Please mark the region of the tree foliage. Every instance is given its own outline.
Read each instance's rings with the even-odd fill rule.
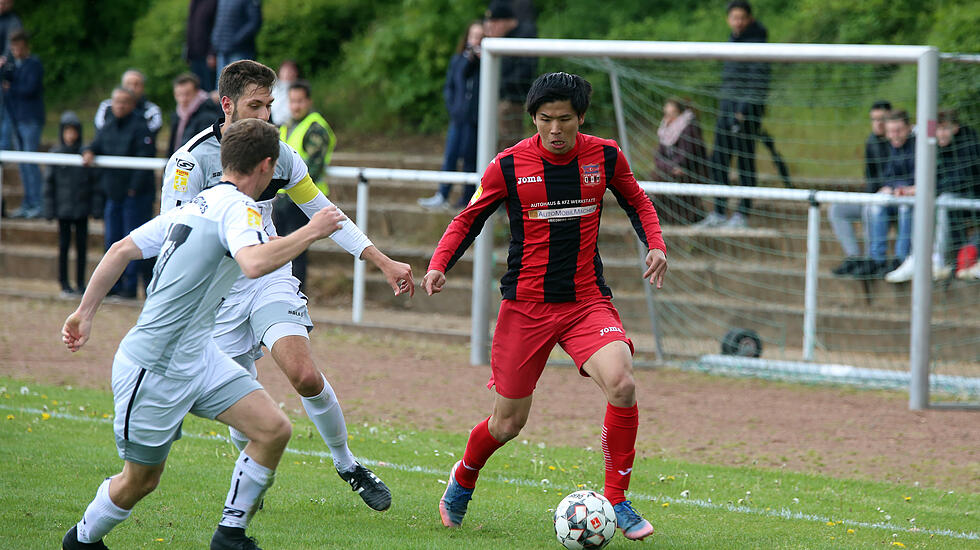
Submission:
[[[440,92],[451,53],[469,21],[481,15],[489,0],[373,0],[365,3],[346,0],[264,0],[263,26],[258,38],[259,60],[276,67],[283,58],[294,58],[314,85],[315,101],[339,126],[358,131],[413,132],[439,130],[447,122]],[[43,59],[48,102],[60,106],[84,100],[94,88],[103,91],[115,84],[122,69],[134,65],[149,74],[148,95],[165,107],[172,105],[170,80],[187,68],[182,58],[187,10],[187,0],[39,0],[15,6],[34,35],[33,50]],[[754,13],[768,28],[771,42],[827,43],[933,44],[945,51],[980,52],[980,4],[970,0],[864,0],[754,0]],[[718,41],[728,37],[722,5],[716,0],[616,0],[615,9],[592,0],[537,0],[539,33],[541,37],[570,38]],[[956,91],[957,97],[976,93],[976,86]],[[845,80],[846,73],[825,76]]]

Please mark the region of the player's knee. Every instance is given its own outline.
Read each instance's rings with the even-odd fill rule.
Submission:
[[[124,496],[124,500],[131,501],[138,501],[153,492],[159,484],[161,476],[158,474],[148,473],[145,475],[123,475],[113,480],[121,483],[120,491]]]
[[[284,414],[280,414],[278,420],[275,424],[270,434],[270,439],[269,444],[278,448],[285,448],[292,434],[292,426],[289,420]]]
[[[617,375],[607,382],[607,399],[615,405],[620,406],[621,403],[632,403],[635,398],[635,380],[630,372],[625,371]]]
[[[302,361],[296,361],[284,368],[291,384],[298,393],[305,397],[313,397],[320,394],[323,389],[323,385],[321,373],[317,370],[311,361],[300,360]]]
[[[495,433],[490,434],[501,443],[508,441],[516,437],[520,433],[527,421],[527,416],[516,415],[509,417],[497,419]]]

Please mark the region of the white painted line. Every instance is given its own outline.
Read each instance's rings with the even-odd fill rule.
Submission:
[[[913,531],[900,525],[879,522],[873,523],[844,519],[834,520],[828,517],[793,511],[787,508],[773,509],[765,509],[728,503],[715,503],[700,499],[678,498],[651,495],[630,491],[629,495],[635,500],[648,500],[654,502],[691,506],[711,510],[721,510],[736,513],[790,520],[797,520],[824,524],[834,521],[840,521],[845,526],[892,531],[898,533],[934,535],[967,540],[980,540],[980,532],[961,532],[948,529],[921,529],[917,528]],[[395,464],[385,461],[357,457],[360,462],[369,466],[378,466],[404,472],[446,477],[448,470],[412,465]],[[16,407],[0,404],[0,409],[35,415],[49,413],[52,418],[112,424],[112,419],[78,416],[66,413],[29,408]],[[559,489],[570,492],[579,489],[576,487],[545,484],[537,481],[499,476],[492,477],[484,474],[481,480],[535,488]],[[287,448],[285,453],[322,458],[330,458],[330,454],[325,451],[302,450]],[[229,441],[222,435],[206,436],[186,433],[182,436],[195,439]]]

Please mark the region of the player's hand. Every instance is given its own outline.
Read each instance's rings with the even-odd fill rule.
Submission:
[[[84,319],[76,312],[70,315],[66,320],[61,331],[63,342],[71,352],[76,352],[88,341],[91,329],[91,320]]]
[[[421,285],[428,295],[430,296],[441,291],[446,282],[446,278],[444,273],[438,270],[429,270],[423,278]]]
[[[389,284],[394,291],[395,296],[401,295],[407,292],[410,297],[414,296],[415,284],[410,265],[405,263],[396,261],[389,258],[388,261],[379,266]]]
[[[667,261],[664,252],[658,249],[654,249],[649,251],[645,259],[647,269],[644,271],[643,278],[648,279],[650,284],[655,284],[658,289],[662,288],[664,276],[667,269]]]
[[[341,223],[347,219],[345,215],[335,206],[331,205],[322,209],[313,215],[308,223],[317,233],[319,239],[330,235],[341,228]]]

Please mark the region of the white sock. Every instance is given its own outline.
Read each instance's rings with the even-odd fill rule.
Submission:
[[[340,471],[348,471],[354,468],[355,460],[348,446],[348,434],[342,410],[332,387],[321,373],[324,385],[323,391],[315,397],[302,397],[302,402],[306,412],[330,450],[335,467]]]
[[[77,525],[77,534],[79,542],[92,543],[99,541],[114,527],[129,517],[131,510],[126,510],[115,505],[110,498],[108,492],[111,479],[107,478],[99,487],[95,498],[88,506],[81,521]]]
[[[248,444],[249,440],[243,433],[233,427],[229,426],[229,436],[231,441],[237,448],[240,452],[244,451],[245,446]]]
[[[230,527],[246,528],[249,521],[254,514],[265,492],[273,484],[275,475],[274,470],[264,467],[242,452],[236,461],[230,488],[219,525]]]

